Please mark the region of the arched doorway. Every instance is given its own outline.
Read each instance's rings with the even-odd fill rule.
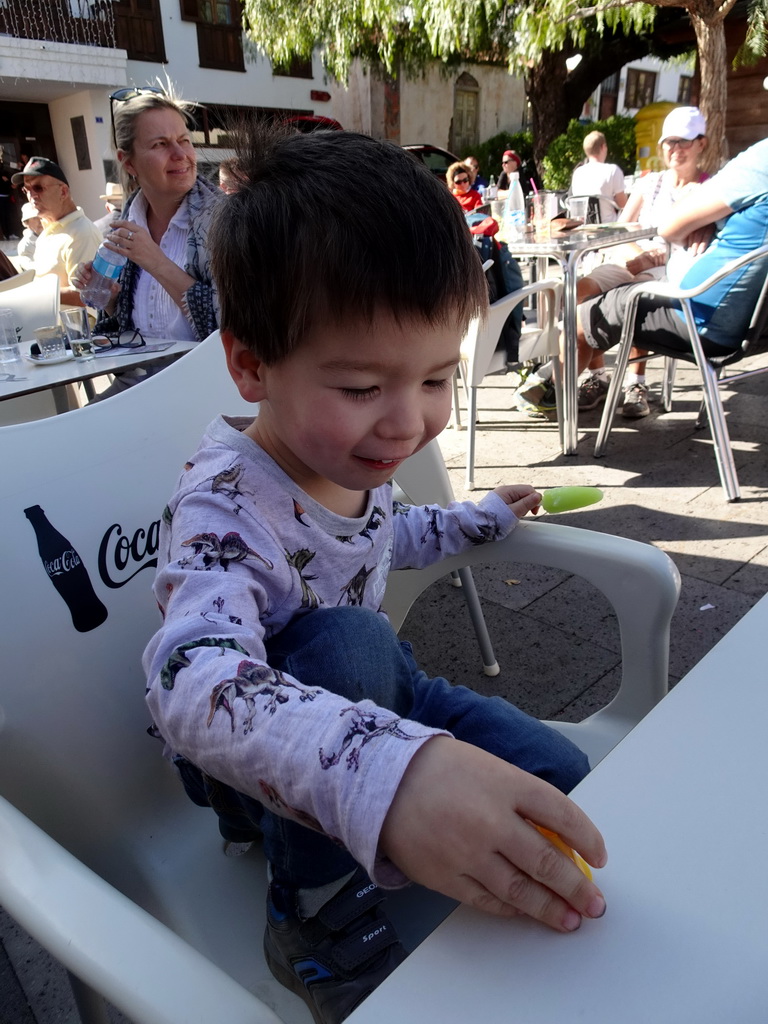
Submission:
[[[476,79],[470,73],[465,72],[460,75],[455,84],[450,149],[460,157],[469,154],[477,147],[479,140],[479,98],[480,88]]]

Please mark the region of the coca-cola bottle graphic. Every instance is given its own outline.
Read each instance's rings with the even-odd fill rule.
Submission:
[[[52,526],[41,507],[36,505],[23,510],[36,533],[39,554],[44,567],[55,588],[68,606],[75,629],[81,632],[86,632],[96,628],[104,622],[108,615],[108,610],[94,591],[88,572],[79,555],[70,542]]]

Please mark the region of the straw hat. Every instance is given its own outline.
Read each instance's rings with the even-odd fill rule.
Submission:
[[[123,190],[121,184],[112,182],[106,182],[106,194],[102,194],[99,199],[110,202],[114,205],[118,205],[122,206],[123,198]]]

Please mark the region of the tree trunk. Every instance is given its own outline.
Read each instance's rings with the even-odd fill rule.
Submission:
[[[546,51],[527,72],[527,95],[531,106],[534,159],[540,174],[542,158],[546,155],[550,142],[566,130],[571,114],[564,103],[565,83],[568,73],[565,63],[567,55],[564,51],[556,52]]]
[[[711,173],[716,172],[729,157],[725,132],[725,122],[727,102],[727,62],[725,33],[722,18],[716,14],[714,18],[703,16],[688,8],[697,43],[700,74],[700,89],[699,106],[707,122],[708,148],[702,156],[703,168]]]

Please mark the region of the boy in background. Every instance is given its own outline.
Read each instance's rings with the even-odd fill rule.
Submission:
[[[424,566],[472,545],[503,538],[541,499],[528,485],[501,486],[478,503],[415,507],[393,502],[391,484],[400,464],[439,433],[448,420],[460,342],[470,320],[487,307],[487,287],[460,208],[443,184],[398,147],[349,132],[256,135],[238,157],[245,185],[223,203],[211,239],[213,267],[221,299],[221,335],[230,372],[244,398],[260,405],[254,420],[215,420],[190,461],[165,514],[155,590],[165,621],[145,652],[149,708],[192,798],[216,809],[224,838],[243,841],[261,834],[271,871],[264,953],[274,976],[306,1000],[317,1024],[340,1023],[406,956],[382,906],[381,886],[398,887],[410,879],[498,915],[528,914],[564,932],[606,909],[600,890],[532,826],[532,821],[559,833],[595,867],[606,861],[602,838],[586,816],[564,796],[589,770],[585,756],[565,738],[500,698],[488,698],[419,671],[409,644],[399,641],[380,608],[389,569]],[[338,181],[373,180],[377,190],[337,189]],[[403,205],[403,191],[420,201]]]

